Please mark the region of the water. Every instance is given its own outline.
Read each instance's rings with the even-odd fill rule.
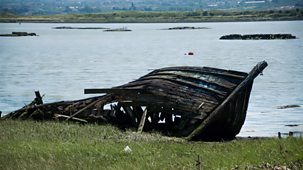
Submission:
[[[152,70],[160,67],[185,65],[192,66],[208,66],[249,72],[257,62],[265,60],[270,64],[264,71],[264,76],[259,76],[255,80],[250,99],[247,117],[239,136],[276,136],[278,132],[303,131],[303,23],[302,21],[289,21],[285,22],[257,22],[195,23],[181,24],[177,23],[157,24],[42,24],[24,23],[0,24],[0,33],[8,33],[15,31],[35,32],[40,36],[34,37],[0,37],[0,110],[5,114],[21,107],[30,102],[34,97],[34,91],[38,90],[45,95],[44,100],[48,102],[63,100],[68,100],[91,97],[83,94],[83,88],[105,88],[120,85],[133,80],[147,73]],[[246,40],[220,41],[219,36],[233,33],[247,34],[260,33],[291,33],[299,38],[294,40]],[[134,30],[131,32],[104,32],[100,30],[56,30],[51,28],[57,26],[98,27],[120,28],[125,27]],[[196,30],[176,30],[170,31],[161,29],[176,26],[185,26],[208,27],[212,29]],[[277,109],[278,106],[296,104],[302,107],[287,109]],[[194,56],[184,56],[188,52],[194,52]],[[284,126],[290,124],[299,125],[294,127]]]

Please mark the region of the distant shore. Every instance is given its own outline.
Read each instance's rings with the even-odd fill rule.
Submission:
[[[40,15],[22,16],[10,14],[4,14],[0,15],[0,22],[3,23],[71,23],[184,23],[207,22],[237,22],[260,21],[275,21],[298,20],[303,20],[303,9],[293,9],[289,10],[278,10],[256,11],[205,11],[183,12],[146,12],[138,11],[118,12],[104,13],[82,14],[70,14],[48,15]]]

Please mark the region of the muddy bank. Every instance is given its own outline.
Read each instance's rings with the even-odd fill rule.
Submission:
[[[100,27],[76,27],[64,26],[61,26],[57,27],[53,27],[53,29],[108,29],[110,28]]]
[[[296,36],[295,36],[291,34],[247,34],[243,35],[239,34],[231,34],[229,35],[225,35],[221,37],[220,36],[220,40],[265,40],[282,39],[296,39]]]
[[[190,30],[205,29],[211,29],[207,27],[194,27],[184,26],[182,27],[172,27],[164,29],[165,30]]]
[[[13,32],[10,34],[0,34],[0,36],[7,37],[13,37],[28,36],[37,36],[37,34],[35,33],[19,32]]]

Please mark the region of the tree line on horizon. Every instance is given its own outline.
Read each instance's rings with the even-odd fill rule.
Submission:
[[[55,1],[51,0],[0,0],[0,14],[10,13],[16,15],[40,15],[63,14],[76,14],[99,13],[126,11],[152,11],[157,12],[161,11],[192,12],[197,11],[228,10],[285,10],[290,9],[303,8],[303,0],[189,0],[185,1],[181,0],[135,0],[131,1],[117,0],[58,0]]]

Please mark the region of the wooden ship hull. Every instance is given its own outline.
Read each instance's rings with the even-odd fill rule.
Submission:
[[[84,123],[93,122],[114,124],[123,129],[128,128],[136,129],[138,131],[158,131],[165,135],[171,136],[184,137],[190,140],[211,140],[232,139],[239,133],[244,122],[254,78],[258,76],[267,65],[265,61],[259,63],[248,73],[220,69],[207,67],[170,67],[155,70],[148,74],[132,82],[119,86],[106,89],[86,89],[83,91],[87,94],[101,93],[105,95],[86,99],[74,101],[66,101],[46,104],[42,104],[38,94],[35,101],[40,101],[11,113],[4,117],[8,118],[14,118],[42,120],[54,119],[67,121],[71,120]]]

